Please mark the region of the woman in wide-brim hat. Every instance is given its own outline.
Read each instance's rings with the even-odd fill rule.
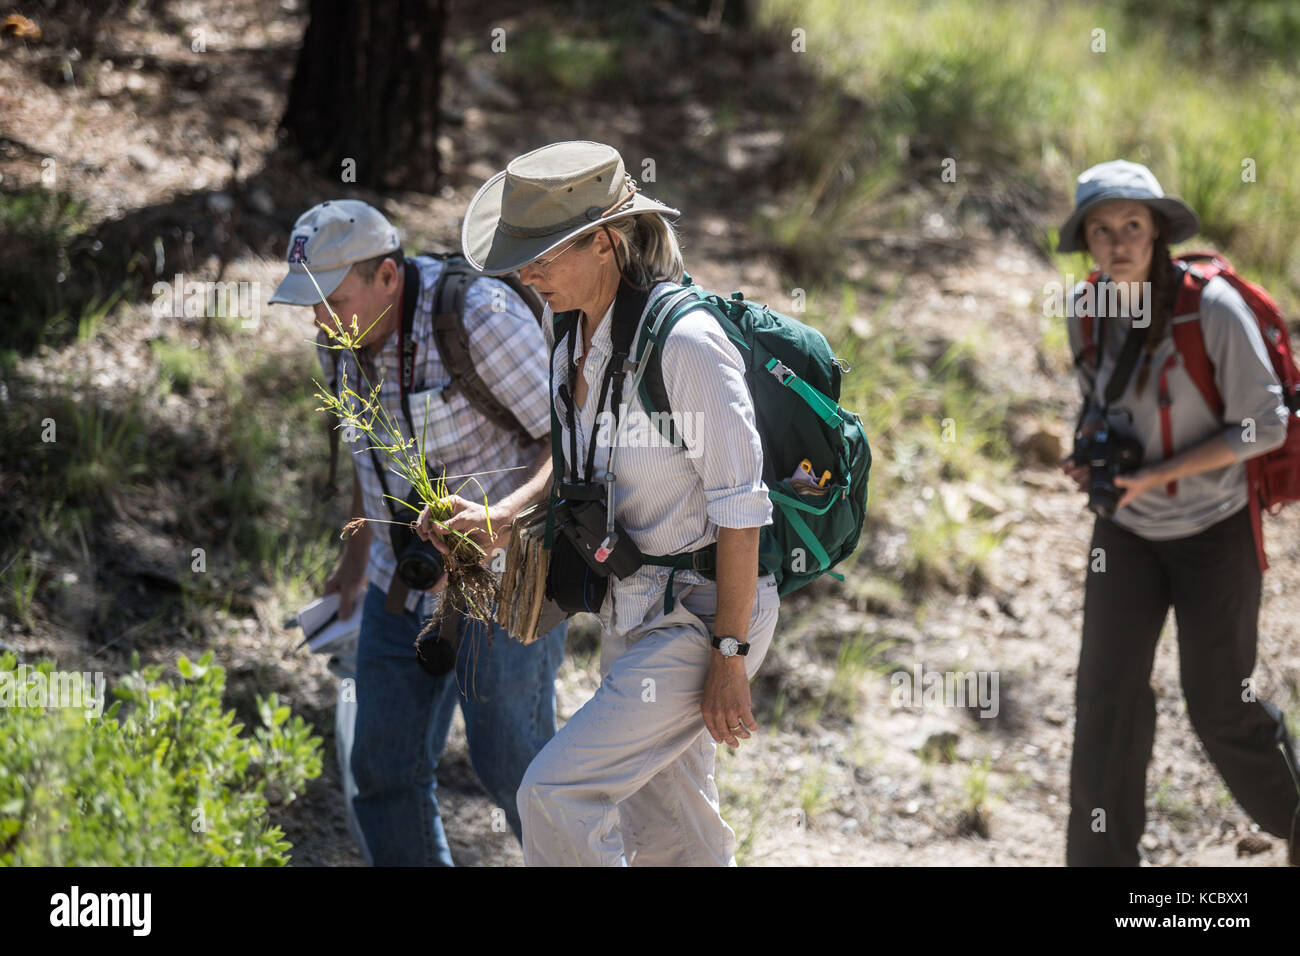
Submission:
[[[1295,843],[1300,797],[1294,749],[1278,709],[1246,691],[1255,661],[1261,576],[1248,502],[1245,461],[1283,444],[1290,415],[1255,318],[1243,298],[1223,275],[1206,280],[1170,254],[1169,246],[1197,233],[1197,216],[1184,202],[1165,194],[1147,167],[1118,159],[1091,167],[1078,178],[1075,208],[1060,231],[1060,251],[1088,251],[1098,264],[1099,282],[1079,282],[1067,311],[1070,341],[1084,401],[1075,448],[1092,463],[1110,458],[1101,451],[1125,443],[1140,451],[1141,468],[1113,477],[1113,493],[1096,467],[1067,458],[1062,467],[1090,495],[1089,506],[1097,515],[1089,551],[1077,689],[1067,854],[1069,865],[1137,865],[1144,826],[1145,784],[1157,714],[1149,682],[1155,650],[1170,604],[1176,614],[1183,691],[1192,725],[1232,793],[1262,829]],[[1224,406],[1222,416],[1209,408],[1182,354],[1175,325],[1197,321]],[[1119,314],[1104,313],[1117,300]],[[1133,293],[1108,296],[1107,288]]]
[[[713,771],[717,742],[737,745],[756,731],[748,685],[772,640],[779,603],[775,578],[758,575],[758,529],[770,521],[771,507],[762,478],[763,453],[740,355],[707,311],[688,312],[675,325],[660,354],[664,384],[683,442],[668,444],[650,426],[634,382],[619,382],[613,356],[632,339],[656,301],[680,288],[683,260],[669,219],[679,212],[642,194],[615,149],[599,143],[565,141],[519,156],[481,188],[466,213],[461,245],[470,262],[489,275],[516,271],[545,298],[547,330],[559,314],[564,335],[552,338],[553,396],[565,481],[602,484],[614,471],[614,518],[649,562],[624,578],[608,576],[608,593],[600,604],[603,680],[598,690],[533,761],[518,792],[526,864],[728,864],[734,862],[734,834],[721,818]],[[558,567],[563,535],[556,535],[551,582],[586,592],[585,566]],[[481,508],[460,501],[448,526],[469,532],[486,524]],[[692,568],[669,567],[685,555]],[[693,553],[713,556],[697,565]]]

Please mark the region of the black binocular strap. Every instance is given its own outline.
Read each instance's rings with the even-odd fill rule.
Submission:
[[[1103,410],[1108,408],[1125,390],[1141,350],[1147,338],[1150,322],[1140,327],[1130,325],[1129,332],[1105,390]],[[1106,321],[1105,309],[1098,307],[1098,325],[1097,368],[1104,356]],[[1172,283],[1164,293],[1168,307],[1173,311],[1186,267],[1175,265],[1179,281]],[[1103,305],[1104,297],[1097,295],[1098,305]]]
[[[574,322],[570,330],[568,374],[569,381],[559,389],[566,408],[566,420],[570,441],[570,472],[574,482],[593,481],[596,441],[599,434],[598,418],[608,398],[613,416],[613,429],[617,429],[624,382],[628,371],[627,362],[649,295],[648,290],[638,290],[621,281],[614,305],[611,333],[612,355],[603,376],[597,407],[597,426],[593,428],[585,463],[585,475],[578,471],[575,422],[576,402],[573,391],[577,337],[581,332],[581,322]]]
[[[1148,326],[1131,326],[1106,387],[1103,399],[1103,409],[1107,409],[1125,391],[1148,333]],[[1098,341],[1098,367],[1104,352],[1106,321],[1102,320],[1099,322]]]

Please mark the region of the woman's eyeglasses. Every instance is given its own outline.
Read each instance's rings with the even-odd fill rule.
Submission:
[[[583,236],[576,239],[569,243],[559,252],[548,258],[536,258],[531,264],[531,266],[540,270],[545,271],[549,270],[550,266],[564,254],[587,237]]]

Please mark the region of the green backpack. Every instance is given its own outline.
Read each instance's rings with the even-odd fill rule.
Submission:
[[[638,390],[644,408],[667,441],[678,443],[662,373],[661,359],[663,344],[680,317],[696,308],[705,308],[740,350],[764,454],[763,478],[773,505],[773,523],[761,529],[759,558],[761,574],[774,574],[783,597],[827,572],[842,582],[844,577],[830,570],[855,550],[864,519],[872,454],[859,416],[838,406],[841,373],[850,369],[835,356],[823,334],[805,324],[746,299],[740,291],[725,299],[696,287],[688,274],[683,277],[690,294],[675,300],[667,315],[651,317],[634,355],[638,364],[649,342],[655,343]],[[811,463],[813,482],[792,480],[805,460]],[[821,485],[816,478],[828,472],[830,477]],[[677,289],[661,298],[677,295]]]

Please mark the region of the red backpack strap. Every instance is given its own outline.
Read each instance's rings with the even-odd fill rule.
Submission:
[[[1171,458],[1174,452],[1172,435],[1171,404],[1167,378],[1169,370],[1173,368],[1178,362],[1178,353],[1168,356],[1160,371],[1158,391],[1158,401],[1162,441],[1162,452],[1165,460]],[[1167,495],[1173,497],[1177,492],[1177,481],[1169,481],[1166,486]]]
[[[1196,269],[1189,268],[1184,273],[1174,310],[1175,317],[1193,314],[1197,317],[1172,322],[1172,334],[1176,352],[1166,360],[1160,371],[1158,399],[1164,459],[1170,458],[1174,454],[1171,413],[1171,398],[1168,386],[1168,373],[1177,363],[1180,357],[1184,367],[1214,414],[1221,419],[1223,412],[1223,403],[1214,380],[1214,367],[1206,351],[1199,318],[1200,296],[1209,277],[1199,265]],[[1177,482],[1169,482],[1166,486],[1167,495],[1172,496],[1177,493]],[[1209,268],[1218,271],[1211,263]]]
[[[1196,313],[1195,318],[1172,322],[1172,334],[1176,350],[1181,357],[1185,368],[1210,408],[1218,418],[1223,418],[1224,404],[1215,381],[1215,370],[1206,350],[1199,317],[1200,297],[1208,278],[1203,267],[1196,270],[1187,269],[1179,293],[1174,313],[1177,317]]]
[[[1269,566],[1264,546],[1262,521],[1263,505],[1259,491],[1261,479],[1260,470],[1263,465],[1263,456],[1257,456],[1246,461],[1248,494],[1250,515],[1256,546],[1258,565],[1261,573],[1267,570]]]
[[[1199,268],[1209,265],[1216,265],[1220,268],[1227,265],[1226,260],[1216,252],[1209,250],[1193,250],[1181,253],[1173,257],[1177,261],[1187,265],[1195,265]]]

